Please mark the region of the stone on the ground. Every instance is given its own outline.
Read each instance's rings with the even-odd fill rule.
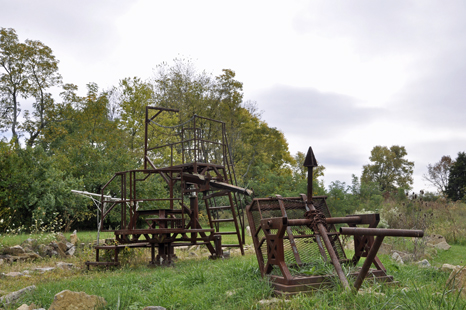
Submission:
[[[57,262],[56,266],[58,267],[56,268],[60,268],[65,270],[69,270],[74,267],[74,265],[70,263],[61,262]]]
[[[8,304],[13,303],[20,299],[20,298],[26,294],[35,290],[37,288],[33,285],[22,289],[8,294],[1,297],[0,298],[0,303]]]
[[[72,310],[70,309],[91,310],[97,309],[100,307],[104,307],[107,303],[104,298],[94,295],[89,295],[84,292],[76,292],[65,290],[56,294],[52,303],[49,310]]]
[[[4,264],[4,260],[2,259],[0,259],[0,266]]]
[[[447,285],[458,290],[461,290],[461,296],[466,299],[466,270],[465,268],[461,268],[456,270],[452,270],[452,271],[447,281]]]
[[[65,242],[58,242],[58,248],[64,252],[66,252],[68,248]]]
[[[68,249],[65,253],[66,254],[72,256],[73,256],[76,250],[76,248],[77,247],[73,246],[72,247]]]
[[[20,254],[24,254],[25,252],[25,251],[22,246],[17,245],[12,247],[7,247],[3,249],[3,253],[8,255],[17,256]]]
[[[6,277],[19,277],[24,275],[23,273],[19,272],[10,272],[6,274],[3,275]]]
[[[165,310],[167,309],[161,306],[148,306],[142,309],[145,310]]]
[[[431,265],[427,259],[424,259],[422,260],[418,262],[417,261],[418,266],[423,267],[431,267]]]
[[[78,244],[79,240],[79,239],[77,235],[77,231],[75,229],[74,231],[70,236],[70,241],[72,244],[76,246]]]
[[[445,241],[443,241],[438,243],[433,246],[437,249],[444,250],[445,250],[445,251],[450,249],[452,247]]]
[[[275,303],[284,302],[290,302],[290,300],[283,299],[279,299],[274,297],[275,298],[268,299],[264,299],[259,301],[259,304],[266,305],[270,305]]]
[[[398,252],[393,252],[392,256],[390,257],[398,263],[400,264],[404,264],[403,260]]]
[[[429,246],[433,246],[437,244],[442,242],[446,242],[446,239],[442,236],[437,234],[433,234],[431,235],[426,237],[426,245]]]
[[[457,271],[459,271],[462,267],[458,265],[444,264],[443,264],[441,268],[442,271],[446,272],[450,272],[454,270]]]
[[[56,240],[59,242],[66,243],[67,241],[67,240],[63,233],[57,233],[56,236]]]
[[[22,304],[21,306],[16,309],[18,310],[30,310],[30,307],[26,304]]]
[[[56,268],[54,267],[44,267],[42,268],[38,267],[40,268],[35,268],[32,270],[40,273],[43,273],[54,270]]]

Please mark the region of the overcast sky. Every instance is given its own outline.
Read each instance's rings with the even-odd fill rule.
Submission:
[[[65,82],[77,84],[83,92],[87,83],[95,82],[104,90],[118,84],[119,80],[126,77],[150,78],[156,65],[180,56],[194,59],[197,68],[217,75],[225,68],[235,70],[238,80],[244,83],[244,100],[256,101],[265,121],[285,133],[292,154],[312,146],[317,160],[326,167],[325,186],[338,179],[350,184],[352,174],[360,176],[374,146],[403,145],[408,151],[408,159],[415,162],[414,189],[435,191],[422,178],[428,163],[437,163],[444,154],[455,159],[459,151],[465,151],[466,133],[466,1],[460,1],[359,0],[345,1],[127,1],[44,1],[0,0],[0,27],[15,28],[21,42],[26,39],[39,40],[50,47],[60,61],[59,68]]]

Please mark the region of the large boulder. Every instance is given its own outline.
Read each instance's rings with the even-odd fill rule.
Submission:
[[[94,295],[89,295],[83,292],[76,292],[65,290],[60,292],[55,295],[54,300],[48,310],[70,310],[74,309],[87,310],[92,310],[101,308],[106,307],[107,303],[104,298]]]
[[[426,237],[426,245],[428,246],[432,246],[432,247],[439,243],[444,242],[446,242],[446,239],[441,235],[436,234],[432,234],[432,235]]]
[[[25,252],[24,248],[18,245],[11,247],[7,247],[3,249],[3,253],[9,255],[15,256],[19,256],[20,254],[24,254]]]
[[[441,268],[441,270],[445,272],[458,271],[461,269],[461,266],[459,265],[443,264]]]
[[[1,297],[0,298],[0,304],[9,304],[14,303],[18,300],[23,296],[28,293],[33,291],[37,288],[33,285],[22,289],[21,290],[10,293]]]
[[[461,290],[461,296],[466,299],[466,268],[463,267],[459,269],[455,268],[454,268],[450,274],[450,275],[447,281],[447,285],[451,288],[454,288],[458,290]]]
[[[450,249],[452,247],[445,241],[441,241],[443,242],[440,242],[434,245],[434,246],[436,249],[445,250],[445,251]]]

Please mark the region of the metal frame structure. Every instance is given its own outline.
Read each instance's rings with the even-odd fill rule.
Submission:
[[[122,248],[151,247],[151,265],[172,265],[176,256],[173,247],[191,245],[205,245],[213,258],[223,257],[222,247],[238,247],[244,256],[244,217],[238,194],[252,195],[252,191],[237,186],[234,169],[228,145],[225,126],[223,122],[195,115],[186,122],[173,126],[160,125],[164,120],[172,123],[179,110],[157,107],[146,107],[143,168],[116,173],[103,187],[101,191],[102,213],[99,226],[103,228],[108,218],[119,213],[120,225],[118,229],[101,230],[114,232],[117,245],[96,245],[96,262],[85,262],[89,266],[119,266],[118,255]],[[100,261],[99,250],[114,250],[114,257],[113,261]],[[200,221],[200,208],[203,204],[208,217],[209,228],[202,228]],[[236,235],[238,242],[234,244],[222,244],[221,236],[226,235]],[[234,231],[219,230],[222,223],[233,223]],[[229,218],[219,218],[220,211],[227,211]],[[162,168],[158,168],[155,163],[166,165]],[[109,198],[109,193],[118,199]]]
[[[423,237],[423,231],[419,230],[393,229],[383,229],[377,228],[379,221],[379,214],[352,215],[344,217],[331,217],[326,201],[327,196],[313,196],[312,181],[313,167],[317,166],[313,151],[310,147],[304,164],[308,169],[308,195],[302,194],[298,197],[284,198],[278,195],[268,198],[255,198],[248,207],[246,211],[261,275],[269,278],[277,294],[282,294],[286,295],[309,291],[331,285],[331,279],[336,278],[346,290],[350,288],[347,277],[343,271],[342,264],[356,266],[362,256],[366,258],[361,268],[349,277],[356,278],[353,284],[353,289],[357,291],[361,286],[365,278],[370,277],[379,281],[392,282],[394,277],[387,275],[385,268],[376,254],[385,236]],[[322,275],[318,274],[300,273],[303,267],[312,267],[323,261],[332,265],[335,273]],[[348,259],[339,239],[340,235],[350,235],[354,237],[354,247],[355,253],[352,259]],[[335,224],[346,224],[350,227],[341,227],[338,231]],[[369,269],[373,264],[376,269]],[[298,270],[294,274],[290,270]],[[368,227],[357,227],[363,225]]]

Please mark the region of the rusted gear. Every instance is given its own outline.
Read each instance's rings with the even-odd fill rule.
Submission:
[[[320,211],[318,210],[311,210],[306,212],[305,211],[304,217],[311,220],[311,222],[309,226],[314,232],[315,233],[319,233],[318,224],[323,224],[327,231],[329,230],[328,227],[325,215]]]

